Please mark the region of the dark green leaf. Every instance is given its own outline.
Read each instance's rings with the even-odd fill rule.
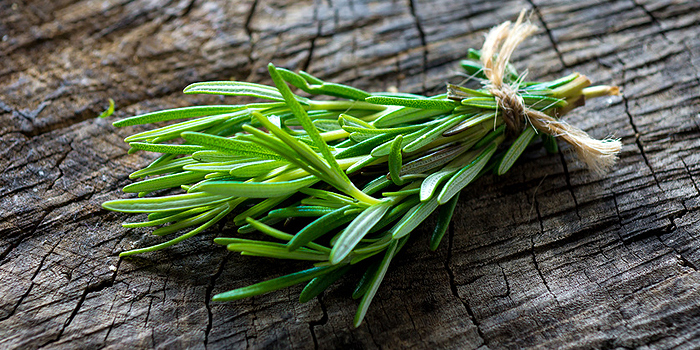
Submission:
[[[438,218],[432,235],[430,241],[429,246],[432,251],[436,250],[441,241],[448,229],[459,197],[459,192],[449,200],[449,202],[444,205],[440,207],[438,214]]]
[[[315,267],[310,269],[287,275],[238,289],[215,295],[212,299],[214,301],[227,301],[236,300],[252,296],[258,295],[292,286],[312,279],[330,272],[338,268],[337,266],[323,266],[321,267]]]
[[[486,164],[496,150],[497,143],[493,143],[482,151],[480,155],[472,162],[458,172],[446,183],[441,192],[437,197],[437,199],[440,205],[447,203],[452,197],[477,177],[482,169]]]
[[[354,319],[354,326],[358,328],[364,318],[371,302],[375,295],[388,269],[388,267],[394,255],[397,248],[397,242],[399,241],[394,240],[386,251],[386,252],[376,272],[372,277],[369,288],[364,294],[361,301]]]
[[[315,278],[308,283],[302,291],[299,299],[301,303],[305,303],[317,296],[325,290],[336,281],[350,270],[351,266],[347,265],[349,266],[344,266],[336,270]]]
[[[526,127],[525,129],[512,144],[506,153],[500,164],[498,168],[497,174],[501,175],[508,171],[524,151],[530,143],[532,139],[536,136],[536,130],[532,127]]]
[[[288,244],[288,249],[292,251],[299,248],[338,227],[353,220],[356,215],[346,215],[346,211],[353,206],[347,205],[322,216],[306,226],[293,237]]]

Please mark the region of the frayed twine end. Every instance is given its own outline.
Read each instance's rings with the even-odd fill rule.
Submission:
[[[502,115],[509,129],[520,131],[527,121],[539,131],[560,138],[571,145],[578,156],[592,171],[598,174],[604,174],[616,163],[622,145],[619,139],[610,139],[598,140],[591,137],[584,131],[565,122],[557,119],[542,112],[526,107],[517,93],[517,86],[513,87],[504,84],[503,79],[508,62],[516,47],[525,39],[536,31],[537,27],[525,20],[526,11],[522,10],[515,23],[507,22],[493,28],[487,35],[481,51],[481,61],[484,67],[484,73],[490,82],[488,87],[496,98],[501,109],[508,112]],[[619,87],[589,87],[583,90],[581,103],[587,98],[608,95],[620,95]]]

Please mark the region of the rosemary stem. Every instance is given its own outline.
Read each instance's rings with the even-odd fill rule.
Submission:
[[[566,84],[553,90],[553,97],[565,99],[567,98],[574,97],[581,94],[581,91],[585,88],[591,85],[591,81],[585,76],[581,75],[577,77],[577,78]]]
[[[292,181],[310,175],[306,170],[298,168],[291,170],[287,171],[277,176],[263,182],[269,182]],[[363,156],[354,157],[339,159],[337,161],[342,170],[347,170],[351,166],[362,159]]]
[[[606,96],[616,95],[620,95],[620,89],[616,86],[601,85],[597,86],[593,86],[582,89],[582,93],[585,97],[587,99]]]
[[[342,129],[341,129],[330,131],[322,133],[321,132],[321,136],[325,142],[334,141],[346,138],[350,135],[349,134],[348,132]]]
[[[383,201],[366,194],[360,190],[351,183],[344,192],[345,192],[362,203],[366,204],[370,206],[380,203]]]

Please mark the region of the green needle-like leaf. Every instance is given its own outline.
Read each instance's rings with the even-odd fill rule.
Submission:
[[[301,194],[302,193],[322,199],[328,199],[333,200],[346,205],[349,204],[353,205],[358,203],[352,198],[339,194],[334,192],[311,188],[305,188],[300,190]]]
[[[155,219],[143,222],[123,223],[122,226],[127,228],[144,227],[149,227],[156,226],[167,223],[184,219],[191,217],[213,208],[213,206],[205,206],[191,209],[161,218]]]
[[[308,165],[313,167],[317,172],[324,175],[324,180],[327,179],[333,182],[332,185],[342,187],[342,185],[332,180],[334,174],[322,157],[321,157],[306,144],[293,137],[273,123],[270,120],[258,113],[252,114],[260,121],[262,125],[294,151],[298,157],[304,160]]]
[[[198,162],[190,157],[184,157],[182,158],[174,159],[153,164],[147,167],[137,171],[129,175],[129,179],[135,179],[155,175],[160,175],[173,172],[177,172],[182,170],[188,165],[196,164]]]
[[[305,303],[309,301],[320,294],[336,281],[344,275],[350,270],[351,266],[347,265],[339,268],[338,269],[321,276],[315,278],[309,282],[301,292],[299,300],[301,303]]]
[[[353,220],[343,232],[340,236],[332,250],[329,260],[331,264],[337,264],[350,254],[352,250],[359,242],[382,218],[386,212],[390,209],[393,204],[390,200],[372,206],[366,209]]]
[[[442,166],[450,162],[465,152],[469,148],[470,144],[455,144],[457,145],[447,147],[413,160],[405,164],[401,168],[400,175],[403,176],[410,174],[415,174],[426,173],[431,170]]]
[[[362,100],[366,97],[370,96],[370,94],[359,89],[340,84],[331,83],[325,82],[304,72],[297,74],[283,68],[276,68],[285,81],[308,93],[315,94],[319,94],[357,100]]]
[[[342,128],[336,119],[314,119],[313,121],[313,125],[318,129],[325,132],[339,130]]]
[[[277,101],[284,101],[283,97],[277,89],[264,85],[246,82],[228,81],[211,81],[192,84],[186,87],[183,91],[186,94],[211,94],[237,96],[248,96]]]
[[[475,107],[483,109],[492,109],[494,110],[498,109],[498,105],[493,97],[473,97],[469,98],[466,98],[461,101],[462,106],[468,106]]]
[[[173,233],[185,228],[205,223],[218,215],[222,211],[226,209],[227,204],[214,207],[208,211],[179,221],[168,226],[162,227],[157,229],[152,232],[153,235],[159,236],[163,236],[168,234]],[[228,206],[234,207],[241,203],[243,200],[238,199],[228,203]]]
[[[218,294],[211,299],[214,301],[227,301],[236,300],[252,296],[258,295],[288,287],[307,281],[330,272],[338,268],[335,266],[323,266],[321,267],[317,267],[291,274],[283,276],[249,286]]]
[[[129,193],[150,192],[162,189],[177,187],[186,184],[196,183],[204,178],[204,174],[198,172],[188,171],[182,172],[145,180],[128,185],[123,190],[124,192]]]
[[[448,111],[453,109],[457,106],[454,101],[445,99],[430,99],[426,98],[422,99],[413,99],[393,97],[383,96],[372,96],[365,98],[365,101],[371,103],[385,105],[390,105],[399,106],[429,110],[441,110]]]
[[[463,121],[451,128],[443,132],[442,136],[448,137],[449,136],[456,135],[462,132],[466,131],[475,126],[485,121],[489,120],[493,120],[496,116],[496,114],[491,112],[477,114]]]
[[[227,215],[233,208],[229,208],[228,206],[225,206],[220,209],[221,210],[216,216],[207,222],[203,225],[189,232],[169,241],[145,248],[131,250],[120,253],[119,256],[122,257],[143,253],[156,251],[173,245],[192,237],[201,232],[205,230],[217,222]]]
[[[265,216],[258,221],[267,225],[273,225],[277,224],[282,221],[284,221],[284,219],[280,218],[273,218]],[[258,231],[255,227],[249,224],[245,224],[245,225],[238,227],[240,228],[236,231],[241,234],[245,234],[252,233]]]
[[[523,99],[524,103],[533,109],[544,111],[551,108],[559,108],[564,107],[568,104],[566,100],[557,98],[539,95],[522,94],[520,95]]]
[[[347,174],[351,174],[362,169],[363,168],[377,161],[381,157],[374,157],[370,155],[365,157],[364,157],[349,167],[346,172]]]
[[[150,143],[157,143],[178,138],[182,132],[191,131],[201,131],[220,124],[229,119],[236,118],[243,118],[247,115],[245,111],[243,112],[236,112],[229,114],[225,114],[210,116],[182,122],[153,130],[150,130],[127,137],[124,141],[129,142],[146,141]]]
[[[401,148],[403,149],[404,147],[420,137],[430,130],[430,125],[424,128],[407,135],[402,138]],[[379,146],[375,147],[370,154],[375,157],[379,157],[386,156],[390,153],[393,141],[387,141]]]
[[[109,104],[108,108],[99,115],[98,114],[98,118],[106,118],[110,116],[114,113],[115,107],[115,101],[111,98],[108,99]]]
[[[221,162],[202,162],[184,166],[182,168],[184,170],[208,173],[216,172],[220,172],[227,173],[233,168],[237,165],[249,163],[255,160],[248,158],[244,158],[231,161]]]
[[[266,212],[288,199],[291,195],[285,196],[268,198],[262,201],[234,217],[234,224],[238,226],[245,224],[246,220],[248,217],[256,219],[261,215]]]
[[[272,227],[260,221],[255,220],[251,218],[247,218],[246,221],[257,230],[274,238],[285,241],[287,242],[291,240],[294,236]],[[313,250],[326,253],[330,253],[331,249],[321,245],[312,242],[308,242],[305,246]],[[287,245],[280,245],[286,250],[287,250]],[[275,246],[281,246],[276,244]]]
[[[383,128],[395,125],[410,123],[442,115],[448,114],[450,111],[441,109],[429,110],[414,108],[403,107],[392,110],[388,110],[380,117],[374,121],[373,125],[378,128]]]
[[[354,319],[354,326],[359,327],[366,314],[370,304],[376,293],[388,269],[390,263],[397,249],[398,241],[394,240],[386,251],[384,256],[369,284],[369,289],[364,293]]]
[[[277,160],[282,158],[274,152],[270,150],[250,142],[238,139],[234,139],[194,132],[185,132],[181,135],[186,140],[193,143],[204,146],[213,147],[219,150],[227,152],[242,157],[248,157]]]
[[[390,177],[393,183],[397,185],[402,185],[403,181],[400,176],[401,169],[402,165],[402,153],[401,146],[403,138],[403,135],[398,135],[392,142],[390,151],[388,159],[388,165]]]
[[[498,175],[501,175],[508,171],[524,151],[530,143],[536,134],[535,129],[531,127],[527,127],[518,137],[509,148],[499,166],[497,172]]]
[[[341,151],[336,155],[337,159],[341,159],[348,158],[360,155],[365,155],[372,151],[376,147],[387,141],[392,139],[394,137],[390,134],[379,134],[354,145],[346,148]]]
[[[250,182],[228,181],[214,181],[202,183],[196,186],[196,190],[216,195],[235,197],[258,198],[279,197],[295,193],[301,188],[309,186],[319,180],[312,176],[308,176],[303,178],[295,180],[283,182]]]
[[[438,207],[438,201],[436,197],[433,198],[425,202],[420,203],[415,209],[408,212],[391,230],[392,234],[395,239],[402,238],[408,234],[420,224]]]
[[[370,230],[370,233],[378,232],[398,219],[407,212],[416,206],[420,201],[417,196],[412,196],[407,199],[403,201],[399,204],[391,208],[391,210],[385,215],[381,221]]]
[[[340,226],[353,220],[356,215],[347,215],[345,212],[353,207],[348,205],[337,209],[317,219],[305,227],[292,238],[288,244],[288,250],[292,251],[301,247]]]
[[[339,116],[338,121],[341,127],[349,127],[365,129],[376,129],[375,127],[368,123],[360,119],[344,113]]]
[[[165,121],[195,117],[202,117],[222,114],[235,112],[250,108],[252,106],[238,105],[213,105],[209,106],[196,106],[172,109],[148,113],[120,120],[113,123],[114,127],[122,127],[136,125],[147,124]]]
[[[363,188],[363,192],[370,194],[373,194],[383,189],[392,184],[392,182],[385,176],[383,175],[370,182]]]
[[[370,286],[373,278],[375,275],[380,265],[381,260],[376,260],[369,265],[363,274],[355,288],[352,295],[352,299],[358,299],[362,297],[366,293]]]
[[[559,152],[559,148],[557,142],[556,137],[551,136],[543,133],[542,135],[541,133],[543,140],[543,145],[546,150],[549,154],[555,154]]]
[[[148,151],[153,152],[175,154],[190,154],[198,151],[205,150],[205,148],[201,146],[195,145],[185,145],[163,144],[156,144],[137,142],[132,142],[128,144],[133,148],[140,150]]]
[[[430,240],[429,246],[432,251],[436,250],[448,229],[455,209],[459,198],[459,193],[457,193],[451,200],[444,205],[440,207],[438,214],[437,222]]]
[[[326,261],[328,258],[328,253],[325,253],[307,249],[305,248],[301,248],[291,252],[286,249],[286,245],[277,243],[275,244],[268,242],[263,242],[267,244],[247,243],[234,243],[227,245],[227,249],[231,251],[236,251],[250,255],[281,259],[295,260],[318,261]]]
[[[240,177],[254,177],[262,175],[269,173],[275,169],[284,165],[287,165],[288,163],[284,161],[268,160],[261,160],[257,161],[239,164],[236,165],[229,170],[229,174],[233,176]]]
[[[471,163],[455,174],[445,185],[437,198],[440,205],[447,203],[455,194],[461,190],[478,176],[481,170],[496,151],[496,144],[494,143],[488,147]]]
[[[340,167],[331,152],[326,143],[321,136],[318,130],[314,127],[312,122],[307,113],[295,99],[293,94],[282,77],[277,71],[275,65],[269,64],[268,70],[275,84],[284,98],[290,109],[302,126],[315,145],[320,151],[326,161],[335,172],[336,175],[349,184],[351,183],[344,171]]]
[[[298,207],[293,207],[278,209],[270,211],[268,215],[271,217],[280,217],[284,218],[295,217],[319,217],[329,213],[334,210],[331,208],[320,206],[296,206]]]
[[[192,193],[154,198],[123,199],[110,201],[101,204],[106,209],[121,212],[137,213],[160,212],[179,210],[183,210],[198,207],[219,203],[231,199],[231,196],[223,196],[200,192],[201,193]]]
[[[448,164],[440,170],[431,174],[423,180],[421,184],[420,199],[421,201],[425,201],[431,198],[439,185],[444,181],[462,168],[462,167],[471,162],[478,156],[479,152],[477,151],[471,151],[460,156]]]
[[[441,136],[444,131],[449,129],[455,125],[466,119],[469,115],[456,115],[440,125],[435,127],[431,130],[421,135],[413,141],[404,147],[403,148],[403,152],[410,153],[418,150]]]

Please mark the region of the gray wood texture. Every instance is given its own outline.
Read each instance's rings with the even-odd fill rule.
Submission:
[[[0,0],[0,348],[16,349],[135,348],[368,349],[439,348],[466,349],[546,348],[657,349],[700,348],[700,189],[700,126],[698,120],[700,93],[700,2],[664,0],[576,1],[565,0],[491,1],[414,0],[380,1],[340,0],[311,1],[141,0]],[[298,287],[231,303],[210,303],[211,295],[300,269],[301,265],[238,256],[212,243],[213,237],[232,233],[230,223],[162,252],[119,260],[119,251],[159,241],[143,229],[124,229],[119,224],[129,216],[102,210],[102,201],[125,197],[119,189],[130,182],[126,176],[152,159],[144,152],[128,156],[122,139],[140,128],[115,129],[110,123],[118,118],[165,108],[236,100],[181,95],[181,88],[195,81],[231,79],[269,83],[265,67],[268,62],[374,91],[395,87],[405,92],[438,93],[452,80],[468,47],[480,47],[486,29],[514,17],[523,8],[535,10],[532,19],[542,29],[515,54],[515,66],[529,69],[529,79],[552,78],[578,70],[600,83],[620,85],[625,95],[593,101],[568,119],[597,138],[613,134],[624,142],[620,161],[607,176],[594,177],[567,152],[553,156],[534,148],[504,176],[483,178],[463,191],[449,235],[435,254],[427,249],[428,231],[418,233],[395,260],[361,328],[350,325],[358,302],[348,298],[358,276],[351,275],[308,304],[297,303]],[[106,120],[93,118],[106,108],[109,96],[117,101],[116,115]]]

